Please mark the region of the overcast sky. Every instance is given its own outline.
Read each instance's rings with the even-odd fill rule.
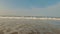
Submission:
[[[55,16],[60,17],[60,0],[0,0],[0,15],[13,15],[26,16]]]

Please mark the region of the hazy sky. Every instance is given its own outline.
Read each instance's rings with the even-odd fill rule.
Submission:
[[[26,16],[56,16],[60,17],[60,0],[0,0],[0,15],[13,15]]]

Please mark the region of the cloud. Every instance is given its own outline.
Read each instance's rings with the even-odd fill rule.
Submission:
[[[50,6],[43,8],[38,8],[34,7],[33,6],[32,11],[37,13],[37,15],[42,14],[40,15],[49,16],[60,16],[60,3],[56,3],[58,4]]]

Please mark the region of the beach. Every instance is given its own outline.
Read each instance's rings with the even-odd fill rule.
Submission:
[[[58,20],[47,20],[35,19],[12,19],[4,18],[0,18],[0,34],[60,34],[60,21]]]

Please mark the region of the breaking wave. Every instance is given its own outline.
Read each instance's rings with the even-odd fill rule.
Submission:
[[[60,20],[60,18],[50,18],[44,17],[46,18],[40,17],[41,18],[33,17],[1,17],[0,15],[0,18],[7,19],[36,19],[47,20]]]

